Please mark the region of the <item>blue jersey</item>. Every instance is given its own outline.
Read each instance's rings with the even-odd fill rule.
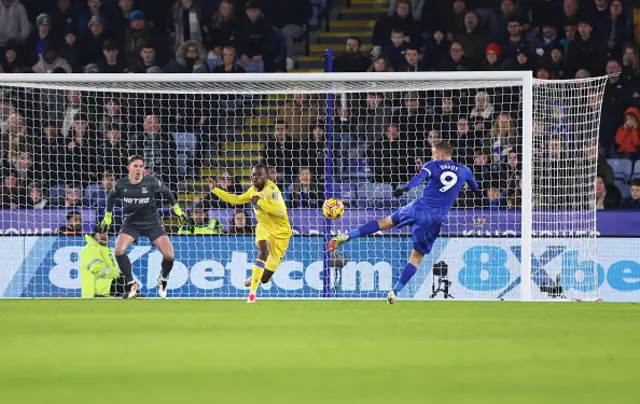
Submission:
[[[465,183],[469,184],[470,188],[474,191],[478,190],[478,186],[475,181],[472,172],[468,167],[461,165],[449,160],[442,160],[440,161],[432,161],[423,166],[423,173],[418,177],[425,177],[429,180],[423,193],[419,198],[418,202],[423,205],[445,213],[450,210],[463,187]]]

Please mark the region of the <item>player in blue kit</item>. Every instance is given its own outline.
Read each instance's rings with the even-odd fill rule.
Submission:
[[[469,167],[452,162],[452,145],[447,142],[442,142],[433,146],[432,153],[432,161],[426,164],[419,173],[404,187],[397,188],[393,195],[398,197],[429,179],[423,194],[416,200],[394,212],[389,216],[381,220],[372,221],[349,233],[339,235],[329,241],[328,250],[333,251],[348,241],[358,237],[373,234],[381,230],[386,230],[396,227],[400,228],[408,225],[412,225],[413,250],[411,256],[393,290],[389,292],[387,299],[390,304],[395,303],[398,294],[415,274],[418,266],[425,255],[430,253],[433,245],[441,230],[441,225],[466,182],[473,191],[478,191],[478,186]]]

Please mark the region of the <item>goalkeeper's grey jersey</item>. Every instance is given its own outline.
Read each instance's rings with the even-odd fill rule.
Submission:
[[[164,191],[164,187],[161,181],[151,176],[144,176],[141,182],[133,185],[128,177],[118,180],[115,184],[113,189],[116,198],[122,199],[125,211],[126,219],[127,223],[141,223],[158,222],[160,219],[157,213],[155,198],[156,193]]]

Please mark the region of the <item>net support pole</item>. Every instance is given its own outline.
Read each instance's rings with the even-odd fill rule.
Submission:
[[[533,169],[532,171],[533,149],[533,80],[531,72],[527,72],[530,73],[523,77],[523,82],[522,86],[523,92],[523,126],[522,131],[523,137],[522,160],[522,187],[521,228],[521,272],[520,299],[523,301],[532,301],[532,253],[533,231],[533,200],[532,181]]]
[[[333,126],[334,104],[333,94],[331,90],[331,82],[329,82],[329,87],[327,97],[327,104],[325,132],[327,147],[327,152],[324,163],[325,189],[325,199],[333,197],[333,172],[332,168],[333,158]],[[324,235],[323,272],[322,276],[323,282],[323,297],[329,298],[331,294],[331,255],[327,248],[328,243],[331,237],[332,222],[328,219],[324,218],[324,227],[323,231]],[[333,54],[332,49],[327,49],[325,54],[328,72],[332,72]]]

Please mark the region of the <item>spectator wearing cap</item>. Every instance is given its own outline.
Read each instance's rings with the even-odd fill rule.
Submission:
[[[265,6],[264,14],[273,21],[274,25],[284,38],[285,42],[285,52],[287,60],[287,69],[292,69],[294,65],[293,55],[294,39],[297,35],[301,35],[303,26],[310,20],[313,14],[313,8],[310,0],[272,0],[268,2],[264,2]]]
[[[46,45],[53,41],[51,21],[49,15],[42,13],[36,19],[36,30],[31,32],[31,33],[25,42],[25,48],[30,54],[30,61],[33,65],[37,62],[44,52]]]
[[[552,22],[547,21],[542,23],[541,28],[538,34],[531,35],[531,39],[530,54],[535,58],[537,62],[541,62],[547,60],[552,49],[560,44],[560,40],[557,34],[557,30],[555,26]]]
[[[96,16],[101,23],[103,28],[107,28],[107,6],[104,6],[102,0],[86,0],[87,9],[78,16],[78,28],[77,33],[80,40],[82,40],[89,35],[91,23],[92,19],[94,22]],[[98,53],[101,48],[101,43],[98,49]]]
[[[487,71],[496,71],[501,70],[501,48],[496,43],[492,43],[487,46],[485,53],[485,57],[483,61],[481,66],[482,70]]]
[[[264,65],[264,70],[269,71],[273,71],[273,60],[277,52],[276,49],[277,45],[275,32],[270,21],[265,18],[261,11],[259,1],[251,0],[246,4],[245,11],[245,15],[241,20],[236,38],[237,48],[243,67],[250,71],[261,70],[259,66]],[[254,66],[249,66],[252,61]]]
[[[206,30],[204,25],[205,19],[202,10],[196,0],[175,0],[173,7],[169,10],[167,22],[167,32],[173,43],[173,50],[177,52],[183,44],[188,41],[195,41],[199,43],[203,43],[204,35]]]
[[[601,38],[592,34],[593,27],[591,21],[586,18],[581,18],[578,27],[578,35],[573,41],[569,43],[569,48],[567,57],[568,67],[574,72],[580,69],[585,69],[590,72],[592,76],[604,74],[603,68],[607,55],[607,43]]]
[[[450,52],[451,42],[446,37],[445,27],[438,25],[434,29],[434,31],[431,36],[427,39],[422,63],[425,70],[430,71],[438,69],[448,57]]]
[[[188,40],[183,43],[176,52],[175,56],[176,64],[168,68],[168,72],[183,73],[208,72],[208,66],[205,62],[207,56],[207,52],[205,48],[201,43],[194,40]]]
[[[164,49],[159,48],[160,44],[159,39],[154,29],[148,25],[145,13],[139,10],[134,10],[129,16],[129,25],[125,32],[124,50],[126,58],[127,65],[135,65],[139,64],[140,55],[143,46],[154,48],[155,54],[153,58],[163,60],[164,54]]]
[[[417,21],[416,22],[411,14],[411,4],[409,0],[398,0],[397,3],[395,14],[391,16],[385,16],[378,20],[374,27],[372,41],[374,48],[372,52],[373,56],[379,56],[382,52],[383,48],[388,42],[392,34],[392,29],[397,29],[404,33],[406,42],[419,47],[421,40],[420,33],[421,31]]]
[[[486,33],[481,31],[479,27],[479,18],[476,12],[472,10],[468,10],[465,14],[464,20],[465,28],[464,32],[455,36],[456,41],[461,43],[465,51],[465,55],[473,66],[479,66],[483,58],[484,58],[485,50],[489,43],[489,37]]]
[[[599,15],[596,21],[596,31],[601,38],[606,41],[610,52],[616,55],[620,55],[622,50],[622,46],[629,40],[633,38],[633,32],[632,19],[627,18],[623,11],[622,0],[612,0],[607,12]],[[596,6],[598,6],[598,2],[603,0],[596,0]]]
[[[4,73],[18,73],[28,64],[24,61],[24,57],[21,47],[18,42],[13,39],[9,39],[5,44],[4,51],[2,56],[1,61],[2,68]]]
[[[82,51],[79,44],[77,40],[77,36],[75,32],[75,26],[67,25],[63,32],[64,36],[64,40],[61,46],[60,55],[68,62],[72,69],[72,72],[77,73],[81,71],[81,55]]]
[[[14,0],[2,0],[0,16],[0,47],[2,47],[8,40],[13,39],[21,43],[26,39],[31,31],[31,25],[28,18],[27,12],[24,6],[20,1]]]
[[[82,42],[82,51],[81,60],[82,64],[97,63],[102,57],[102,51],[104,42],[109,38],[104,28],[103,22],[100,16],[95,15],[90,19],[89,26],[89,34],[85,36]]]
[[[360,50],[361,48],[361,42],[359,38],[351,36],[346,39],[345,52],[333,58],[333,72],[365,72],[370,63],[370,59],[362,54]]]
[[[120,52],[116,43],[113,39],[108,39],[103,43],[102,50],[103,56],[101,60],[97,63],[99,71],[102,73],[123,73],[126,67],[124,63],[119,56]]]
[[[65,72],[70,73],[72,72],[72,68],[66,60],[59,55],[56,45],[52,42],[47,44],[47,45],[42,56],[38,62],[32,68],[35,73],[51,73],[54,69],[58,68],[62,68]]]
[[[78,12],[76,6],[72,0],[57,0],[55,6],[51,8],[47,14],[51,17],[51,23],[55,31],[55,34],[60,37],[66,33],[62,31],[67,28],[64,27],[72,26],[74,33],[77,29],[78,25]]]
[[[516,58],[518,49],[528,47],[529,43],[523,34],[522,23],[518,17],[514,16],[509,19],[506,28],[507,34],[505,39],[500,43],[500,47],[502,60],[515,60]]]

